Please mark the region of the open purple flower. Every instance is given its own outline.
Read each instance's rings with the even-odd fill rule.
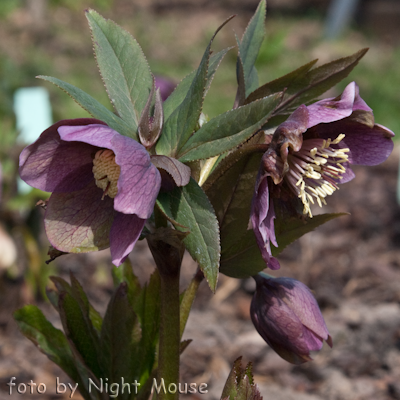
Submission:
[[[319,101],[309,106],[302,105],[292,113],[286,121],[279,125],[274,134],[269,148],[263,155],[259,172],[257,177],[250,218],[258,245],[269,268],[278,270],[279,262],[271,256],[270,243],[277,247],[274,226],[275,215],[273,201],[288,196],[299,198],[303,206],[303,213],[312,217],[311,204],[326,204],[325,198],[339,188],[337,184],[347,182],[354,178],[354,174],[350,167],[351,164],[376,165],[386,160],[393,148],[392,138],[394,133],[381,125],[375,124],[372,111],[359,95],[358,87],[353,81],[345,89],[341,96]]]
[[[266,342],[285,360],[294,364],[300,364],[311,360],[310,351],[319,351],[322,347],[324,339],[332,348],[332,341],[317,303],[307,286],[296,280],[289,278],[268,278],[259,274],[255,278],[257,286],[251,304],[251,319],[256,329]]]
[[[36,142],[26,147],[20,155],[20,177],[32,186],[52,194],[47,204],[45,216],[45,225],[46,233],[51,244],[57,250],[76,253],[100,250],[109,247],[114,265],[120,265],[131,251],[139,237],[146,221],[152,214],[155,202],[161,186],[161,175],[147,151],[143,146],[131,138],[121,135],[100,121],[93,119],[77,119],[60,121],[44,131]],[[190,170],[175,160],[164,157],[153,161],[166,169],[170,166],[179,168],[183,167],[181,185],[187,184],[190,177]]]

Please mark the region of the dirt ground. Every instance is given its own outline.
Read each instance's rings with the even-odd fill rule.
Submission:
[[[386,163],[375,167],[354,167],[356,178],[350,183],[343,185],[330,198],[323,212],[350,212],[351,215],[339,218],[308,234],[287,248],[280,258],[282,267],[276,275],[293,277],[302,281],[312,289],[320,305],[334,343],[333,350],[326,346],[314,356],[314,361],[301,366],[292,366],[278,357],[264,342],[255,330],[249,316],[249,307],[254,286],[251,280],[241,281],[221,276],[216,294],[212,295],[205,283],[201,286],[183,338],[194,339],[181,357],[181,382],[207,383],[209,393],[185,398],[218,400],[232,364],[237,357],[243,356],[243,362],[253,362],[256,381],[265,400],[379,400],[400,399],[400,208],[396,201],[396,191],[399,153],[398,148]],[[0,308],[0,399],[58,399],[69,398],[69,390],[62,396],[55,393],[56,378],[65,383],[71,382],[69,378],[36,349],[34,345],[20,334],[10,313],[27,302],[23,281],[8,281],[4,276],[0,282],[2,297]],[[96,254],[61,257],[57,263],[57,274],[67,279],[70,269],[77,276],[97,309],[103,314],[111,291],[108,250]],[[143,283],[154,268],[145,243],[140,242],[131,255],[135,271]],[[40,395],[29,394],[9,396],[7,383],[13,375],[17,383],[34,381],[47,384],[46,394]],[[48,303],[34,300],[55,326],[60,327],[58,316]],[[187,255],[182,278],[183,288],[195,270],[194,262]]]

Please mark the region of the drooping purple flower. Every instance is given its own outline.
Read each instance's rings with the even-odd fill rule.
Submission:
[[[303,213],[312,217],[311,204],[326,204],[325,198],[339,188],[337,184],[347,182],[354,178],[354,174],[350,167],[351,164],[376,165],[386,160],[393,148],[392,138],[394,133],[381,125],[375,124],[372,111],[359,95],[358,86],[353,82],[348,85],[340,96],[319,101],[309,106],[302,105],[292,113],[286,121],[279,125],[274,134],[269,148],[263,155],[253,197],[250,219],[262,256],[270,269],[279,269],[279,262],[271,256],[270,243],[277,246],[274,228],[275,213],[273,203],[273,197],[277,202],[283,195],[299,198],[303,206]]]
[[[312,360],[309,352],[321,350],[324,339],[332,348],[332,341],[316,300],[306,285],[294,279],[284,277],[280,278],[265,277],[260,275],[254,277],[256,281],[256,290],[251,303],[251,319],[258,332],[277,354],[290,363],[299,364]]]
[[[112,260],[115,265],[120,265],[132,250],[140,235],[146,221],[152,214],[155,202],[161,186],[161,175],[145,148],[133,139],[119,134],[99,120],[91,119],[62,120],[43,132],[37,141],[25,148],[20,155],[20,175],[23,180],[32,186],[52,194],[47,204],[45,216],[45,226],[47,237],[54,248],[63,252],[85,252],[99,250],[110,247]],[[156,164],[162,164],[161,167],[168,170],[171,165],[182,174],[181,185],[186,185],[190,177],[190,169],[177,161],[166,157],[153,156]]]

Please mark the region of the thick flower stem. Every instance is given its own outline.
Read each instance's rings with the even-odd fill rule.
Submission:
[[[175,274],[161,274],[161,310],[160,331],[159,346],[158,375],[157,382],[159,386],[163,379],[165,384],[166,392],[164,392],[164,386],[157,396],[157,400],[179,400],[178,386],[179,380],[179,366],[180,344],[180,315],[179,311],[180,307],[179,300],[179,271]]]
[[[167,228],[160,227],[152,234],[147,237],[148,244],[160,274],[161,282],[161,303],[160,328],[157,383],[157,387],[162,389],[157,392],[157,400],[178,400],[179,396],[178,388],[179,380],[180,331],[180,306],[179,285],[180,271],[184,250],[184,246],[180,240],[177,232]]]

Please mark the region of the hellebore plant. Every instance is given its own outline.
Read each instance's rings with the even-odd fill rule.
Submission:
[[[197,289],[204,278],[215,292],[219,272],[238,279],[254,276],[257,287],[251,306],[252,321],[262,337],[285,360],[297,364],[311,360],[310,351],[320,350],[324,339],[332,347],[332,340],[315,299],[304,284],[289,278],[275,278],[258,274],[266,268],[280,269],[277,256],[287,245],[318,226],[343,214],[313,214],[313,203],[322,206],[339,185],[354,178],[350,164],[375,165],[384,161],[393,150],[392,131],[375,123],[372,111],[360,97],[358,87],[353,81],[339,97],[314,101],[349,74],[366,52],[362,50],[352,55],[315,68],[315,60],[276,80],[259,85],[255,63],[264,35],[266,1],[262,0],[241,39],[237,39],[237,93],[232,109],[208,121],[202,113],[203,102],[218,66],[229,49],[212,54],[211,47],[216,34],[232,17],[222,24],[211,39],[197,69],[183,79],[176,87],[151,73],[140,46],[128,32],[91,10],[86,12],[92,35],[97,63],[115,112],[111,111],[81,90],[56,78],[40,76],[64,90],[94,118],[59,121],[43,132],[37,141],[24,149],[20,157],[20,176],[31,186],[52,193],[45,207],[44,222],[52,259],[64,254],[96,251],[110,247],[113,270],[115,289],[103,318],[93,307],[76,278],[71,273],[71,284],[58,277],[51,277],[55,288],[47,290],[49,299],[60,315],[64,332],[54,328],[37,307],[29,305],[16,312],[15,317],[23,333],[75,381],[84,399],[114,398],[147,400],[152,392],[159,399],[178,399],[179,356],[190,341],[180,341]],[[239,400],[261,400],[261,395],[253,379],[250,364],[244,370],[238,358],[223,390],[222,399]],[[137,241],[146,238],[157,268],[146,286],[141,287],[133,272],[128,256]],[[110,383],[121,381],[122,376],[126,382],[135,382],[138,390],[113,395],[90,391],[89,380],[99,387],[106,377]],[[179,280],[182,258],[186,250],[198,264],[198,271],[183,294],[179,294]]]

